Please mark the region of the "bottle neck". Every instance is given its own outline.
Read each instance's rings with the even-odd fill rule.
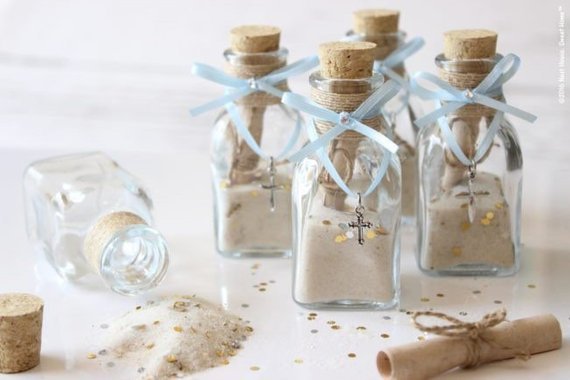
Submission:
[[[160,233],[147,225],[146,221],[137,215],[129,212],[115,212],[106,215],[99,219],[90,230],[85,239],[83,252],[93,271],[99,274],[107,285],[113,290],[122,294],[137,294],[156,286],[164,276],[168,262],[168,256],[166,242]]]

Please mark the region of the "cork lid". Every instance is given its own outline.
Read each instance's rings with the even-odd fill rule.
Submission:
[[[374,57],[374,51],[376,44],[369,42],[329,42],[319,45],[319,52],[321,75],[326,78],[347,79],[354,79],[367,78],[372,76]]]
[[[453,59],[457,60],[466,59],[477,59],[494,57],[496,53],[497,37],[497,33],[493,31],[482,29],[467,29],[465,30],[453,30],[444,33],[444,56],[448,59]]]
[[[34,295],[22,293],[8,293],[6,294],[0,294],[0,317],[10,317],[21,316],[35,313],[42,309],[44,304],[41,298]]]
[[[394,33],[398,31],[399,23],[399,11],[386,9],[366,9],[353,12],[353,28],[356,33],[365,34],[372,34]]]
[[[279,27],[264,25],[241,25],[230,30],[230,45],[232,50],[244,53],[262,53],[275,51],[279,49],[280,35],[281,31]]]

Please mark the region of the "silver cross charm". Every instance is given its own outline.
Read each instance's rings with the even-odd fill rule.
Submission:
[[[361,195],[362,194],[358,193],[358,204],[356,208],[355,207],[356,221],[349,222],[348,226],[352,228],[356,228],[357,230],[358,244],[363,245],[364,243],[364,228],[372,228],[372,223],[368,221],[369,222],[364,222],[364,213],[365,209],[362,203]]]
[[[269,165],[267,170],[269,175],[269,185],[262,184],[261,187],[266,190],[270,190],[270,209],[272,212],[275,211],[276,206],[275,203],[275,190],[281,189],[284,187],[275,184],[276,178],[276,170],[273,156],[269,160]]]

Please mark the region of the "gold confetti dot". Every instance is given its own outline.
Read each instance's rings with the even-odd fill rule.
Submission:
[[[437,293],[436,296],[440,298],[444,297],[444,294],[442,293]]]
[[[179,332],[179,333],[183,331],[183,328],[180,326],[174,326],[173,329],[174,331]]]
[[[303,363],[303,359],[299,358],[295,358],[297,359],[294,359],[294,363],[297,364],[301,364]]]
[[[330,320],[326,322],[327,324],[332,325],[336,324],[336,322],[332,320]]]
[[[366,330],[366,327],[364,326],[359,326],[355,328],[357,329],[356,330],[362,331]]]
[[[145,347],[148,349],[152,349],[155,345],[155,344],[151,342],[151,343],[146,344]]]
[[[266,290],[266,288],[259,288],[258,290],[261,292],[265,292]]]
[[[257,190],[252,190],[250,193],[251,196],[256,197],[260,194],[259,193]]]
[[[487,212],[485,216],[486,216],[487,219],[492,220],[494,217],[495,216],[493,212],[489,211],[490,212]]]
[[[330,225],[332,224],[331,221],[327,220],[323,220],[322,223],[324,225]]]
[[[498,209],[503,209],[504,205],[502,202],[499,202],[495,204],[495,208]]]
[[[528,284],[528,286],[527,284],[528,288],[532,289],[536,288],[536,285],[532,284]]]
[[[90,360],[97,358],[97,355],[93,353],[88,353],[87,355],[87,359],[91,359]]]
[[[490,225],[491,221],[487,218],[486,217],[481,219],[481,224],[485,226],[486,226]]]
[[[251,366],[250,369],[252,371],[259,371],[260,369],[260,367],[256,366]]]
[[[157,325],[161,322],[159,320],[155,320],[153,323],[153,325]]]
[[[465,231],[469,230],[470,226],[471,228],[471,223],[467,222],[469,221],[465,221],[461,223],[461,230],[465,232]]]
[[[380,226],[378,227],[374,230],[377,234],[382,235],[387,235],[389,234],[387,230],[384,227]]]
[[[454,257],[458,257],[461,256],[462,252],[462,251],[461,247],[457,246],[454,246],[452,249],[452,254]]]
[[[333,325],[332,324],[331,329],[336,330],[342,329],[341,328],[341,326],[337,325]]]
[[[226,189],[229,185],[229,181],[227,180],[222,180],[220,183],[220,188],[222,189]]]
[[[308,316],[315,317],[317,316],[317,313],[312,312],[308,314],[310,315]]]
[[[481,294],[481,291],[479,290],[474,290],[472,293],[476,295]]]
[[[342,234],[338,234],[340,235],[336,235],[334,240],[335,240],[336,243],[341,243],[347,240],[347,239],[346,235]]]
[[[166,356],[166,361],[169,363],[173,363],[177,362],[177,357],[174,355],[171,354]]]
[[[368,230],[366,234],[366,238],[370,239],[374,239],[377,236],[375,232],[371,230]]]
[[[223,365],[229,365],[229,361],[226,359],[225,358],[222,362]]]
[[[265,286],[267,286],[267,283],[266,282],[262,282],[258,285]]]
[[[356,354],[354,353],[349,353],[348,356],[350,358],[355,358],[356,356]]]
[[[429,302],[430,300],[430,299],[426,297],[423,297],[419,300],[422,302]]]
[[[390,335],[386,333],[382,333],[380,336],[381,336],[381,338],[387,339],[391,336]]]
[[[257,263],[251,266],[252,271],[253,270],[255,270],[259,269],[260,265],[261,264]]]
[[[425,337],[423,336],[418,336],[417,339],[419,341],[424,341],[425,339]]]
[[[134,309],[139,310],[143,307],[141,306],[135,306],[137,307]]]
[[[251,326],[247,326],[245,327],[246,331],[251,332],[255,331],[254,330]]]
[[[498,300],[495,300],[494,303],[497,304],[502,304],[502,301]]]
[[[308,316],[307,319],[310,321],[312,321],[316,319],[316,318],[312,316]]]

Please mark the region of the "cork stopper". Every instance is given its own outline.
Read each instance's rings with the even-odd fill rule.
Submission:
[[[398,31],[399,23],[399,11],[386,9],[367,9],[363,10],[360,10],[353,13],[353,28],[356,33],[369,35],[389,33],[394,33]]]
[[[43,312],[44,305],[43,300],[36,296],[28,294],[14,293],[0,294],[0,373],[13,373],[26,371],[38,365],[40,361],[41,339]]]
[[[244,53],[262,53],[275,51],[279,49],[280,37],[281,30],[278,27],[265,25],[244,25],[233,28],[230,32],[230,46],[233,51]]]
[[[497,37],[497,33],[489,30],[481,29],[468,29],[464,30],[454,30],[444,33],[444,56],[448,59],[458,60],[469,59],[477,59],[494,57],[496,53]]]
[[[326,78],[345,79],[357,79],[370,77],[372,74],[374,58],[374,51],[376,44],[369,42],[330,42],[319,45],[319,52],[321,75]]]
[[[100,269],[103,251],[110,240],[115,234],[129,226],[136,225],[146,225],[147,223],[139,216],[130,212],[121,211],[108,214],[100,218],[90,230],[85,239],[83,248],[85,256],[92,268],[96,273],[100,273]]]

